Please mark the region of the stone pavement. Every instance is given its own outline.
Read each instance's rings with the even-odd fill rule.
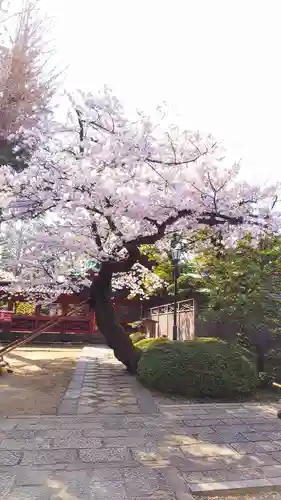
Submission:
[[[85,348],[72,379],[59,408],[57,416],[43,416],[8,418],[0,419],[0,500],[191,500],[192,496],[234,492],[240,493],[263,489],[272,490],[281,487],[281,421],[276,418],[276,405],[241,404],[209,404],[163,405],[157,406],[151,394],[126,373],[121,365],[113,360],[110,350],[103,348]]]
[[[114,357],[110,349],[103,347],[86,347],[77,363],[76,369],[70,384],[65,394],[58,411],[58,415],[73,415],[110,414],[114,415],[119,414],[130,414],[157,413],[158,409],[149,391],[145,389],[137,382],[135,378],[124,372],[124,368]]]

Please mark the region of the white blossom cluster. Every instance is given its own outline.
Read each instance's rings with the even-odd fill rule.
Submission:
[[[74,111],[69,122],[45,133],[40,132],[27,169],[16,173],[7,167],[1,172],[3,183],[9,192],[9,208],[1,200],[2,218],[8,225],[2,225],[3,234],[14,227],[16,219],[21,219],[24,230],[20,252],[9,258],[8,270],[12,269],[18,281],[43,284],[58,283],[63,275],[66,284],[73,269],[78,269],[91,259],[101,264],[126,262],[141,245],[167,241],[166,235],[174,231],[193,231],[205,225],[216,226],[233,238],[246,231],[258,232],[267,227],[278,229],[279,215],[274,205],[277,187],[262,188],[237,181],[239,165],[226,167],[225,151],[211,137],[187,130],[181,130],[175,125],[165,128],[160,118],[158,124],[141,115],[134,121],[127,118],[120,103],[110,91],[106,89],[97,96],[80,94],[78,100],[73,103]],[[143,267],[129,266],[122,275],[117,269],[114,284],[115,288],[131,285],[131,294],[136,295],[146,279],[152,291],[159,287],[159,280],[154,277],[150,280]],[[15,243],[8,236],[6,246],[11,248]],[[81,279],[91,281],[83,272]]]

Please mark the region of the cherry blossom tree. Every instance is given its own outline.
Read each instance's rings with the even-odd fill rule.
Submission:
[[[4,2],[0,4],[0,60],[0,166],[10,163],[16,169],[25,167],[31,153],[25,141],[19,141],[18,132],[22,135],[22,127],[30,131],[46,120],[51,112],[50,104],[57,87],[57,78],[53,68],[50,63],[52,56],[47,40],[49,26],[47,20],[43,18],[40,12],[39,0],[21,0],[18,11],[13,2],[9,4]]]
[[[62,279],[70,281],[74,262],[80,278],[74,282],[77,287],[86,287],[89,304],[96,314],[97,325],[118,359],[123,362],[131,373],[135,373],[139,355],[115,317],[111,299],[113,278],[123,276],[129,285],[135,264],[150,268],[151,262],[140,250],[142,245],[165,245],[169,233],[177,231],[192,232],[202,227],[219,228],[229,239],[238,237],[246,231],[259,232],[266,226],[274,226],[278,219],[275,215],[276,188],[263,189],[238,181],[239,165],[227,167],[224,152],[211,136],[204,137],[197,132],[181,130],[175,125],[167,126],[164,111],[159,109],[159,120],[155,121],[141,114],[132,120],[127,117],[120,103],[108,89],[96,96],[81,94],[74,104],[75,111],[60,132],[40,138],[41,146],[35,150],[27,169],[18,174],[6,167],[5,178],[15,202],[5,212],[6,220],[18,218],[31,224],[18,263],[18,277],[25,281],[57,282]],[[91,259],[99,262],[99,272],[82,272],[85,261]]]
[[[44,257],[33,259],[35,255],[41,255],[42,249],[42,241],[40,240],[39,247],[34,247],[38,235],[42,235],[48,228],[42,226],[43,220],[25,221],[13,219],[2,223],[0,235],[0,268],[11,281],[7,289],[8,297],[19,293],[27,300],[34,301],[34,293],[39,297],[41,302],[48,302],[55,299],[62,293],[78,293],[84,285],[90,285],[88,278],[89,269],[94,269],[90,273],[98,273],[98,263],[88,259],[87,253],[69,251],[65,250],[64,254],[53,255],[53,249],[48,247],[44,248]],[[121,291],[125,291],[128,298],[140,297],[144,299],[149,297],[165,285],[165,281],[147,268],[136,262],[129,273],[118,273],[113,277],[112,286],[113,293]],[[30,244],[34,245],[30,253]]]

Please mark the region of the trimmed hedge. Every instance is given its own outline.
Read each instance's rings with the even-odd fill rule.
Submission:
[[[184,342],[177,341],[158,344],[144,351],[138,365],[138,373],[141,381],[148,386],[164,392],[171,392],[193,397],[210,397],[226,399],[251,395],[257,388],[258,380],[255,368],[247,356],[244,349],[217,339],[205,339],[201,338],[197,340]]]
[[[144,333],[140,332],[137,332],[130,334],[130,338],[133,344],[135,344],[141,340],[146,338],[146,335]]]
[[[135,344],[136,347],[144,351],[157,345],[161,345],[164,343],[170,342],[168,338],[163,336],[162,337],[156,338],[146,338],[141,340]]]
[[[279,348],[277,349],[273,349],[266,354],[265,368],[267,373],[273,376],[273,375],[277,382],[281,382],[281,349]]]

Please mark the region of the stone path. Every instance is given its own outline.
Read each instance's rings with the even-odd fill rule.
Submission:
[[[77,364],[73,377],[58,411],[59,415],[71,415],[110,414],[114,415],[119,414],[127,414],[158,413],[158,408],[149,391],[144,388],[137,382],[135,378],[124,372],[124,368],[114,357],[111,350],[104,347],[88,347],[83,349],[83,353]]]
[[[0,500],[190,500],[193,496],[223,493],[263,490],[269,491],[281,487],[281,421],[276,418],[276,405],[238,404],[178,405],[156,405],[151,394],[126,373],[121,365],[114,361],[109,350],[102,348],[86,348],[79,362],[72,381],[58,410],[58,416],[43,416],[8,418],[0,420]]]

